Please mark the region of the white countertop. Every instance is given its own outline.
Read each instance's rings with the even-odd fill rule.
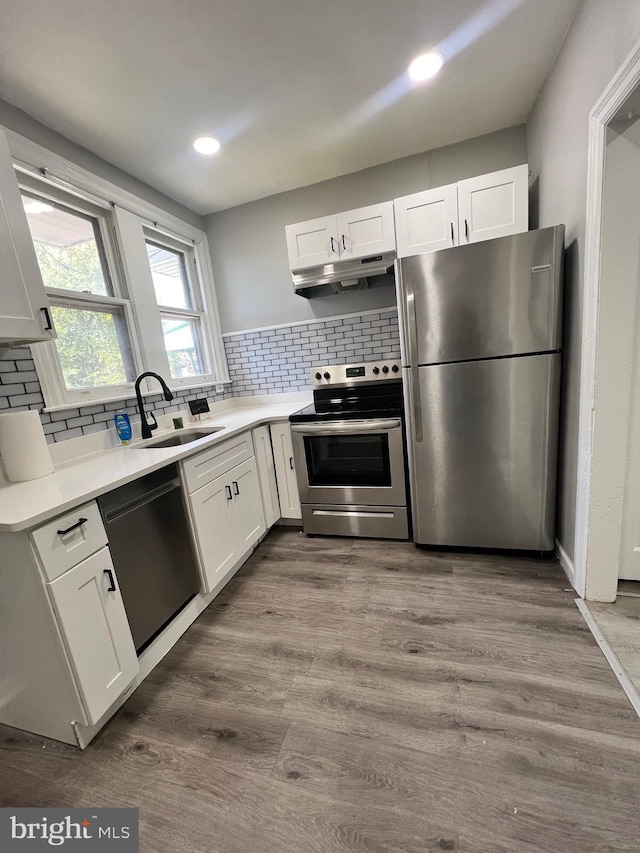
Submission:
[[[125,483],[219,443],[239,433],[266,423],[288,420],[289,415],[303,407],[310,400],[299,398],[293,401],[247,405],[245,397],[237,408],[227,408],[216,413],[214,405],[209,419],[195,424],[185,424],[185,429],[192,427],[223,426],[222,430],[182,446],[163,448],[140,448],[141,442],[106,449],[55,464],[55,473],[39,479],[21,483],[0,482],[0,532],[20,531],[37,525]],[[158,429],[150,441],[154,441],[175,431]]]

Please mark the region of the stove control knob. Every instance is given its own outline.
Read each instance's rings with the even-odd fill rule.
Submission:
[[[323,375],[325,380],[329,380],[331,377],[329,372],[325,372]]]
[[[380,369],[376,366],[375,366],[372,371],[374,375],[378,375],[380,373]]]
[[[316,380],[320,380],[322,379],[322,375],[320,372],[316,372],[315,374],[315,378]]]
[[[387,365],[384,365],[382,369],[382,371],[385,375],[386,374],[389,372],[389,369]]]
[[[397,364],[394,364],[392,367],[392,371],[393,373],[397,373],[399,370],[399,368]]]

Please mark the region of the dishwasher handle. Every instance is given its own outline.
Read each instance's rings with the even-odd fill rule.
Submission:
[[[142,496],[138,495],[123,503],[110,508],[104,512],[104,519],[106,523],[142,506],[172,491],[181,487],[180,479],[176,478],[148,492]]]

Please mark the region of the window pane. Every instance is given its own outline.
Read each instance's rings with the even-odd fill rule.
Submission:
[[[112,289],[103,259],[103,254],[98,223],[96,219],[56,206],[51,203],[22,193],[23,203],[45,286],[103,295],[112,295]]]
[[[206,374],[202,352],[198,321],[188,318],[172,318],[162,317],[162,323],[165,342],[172,378],[181,378]]]
[[[66,386],[69,390],[125,384],[134,380],[135,372],[131,348],[123,313],[117,310],[88,307],[78,308],[53,304],[52,309],[57,335],[56,343]]]
[[[147,241],[146,245],[153,281],[157,303],[162,306],[183,309],[191,309],[192,305],[184,261],[184,254]]]

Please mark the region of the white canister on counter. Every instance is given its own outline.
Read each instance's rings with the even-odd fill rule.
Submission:
[[[0,414],[0,454],[7,479],[11,482],[21,482],[40,478],[55,472],[38,412],[34,410],[27,410]]]

